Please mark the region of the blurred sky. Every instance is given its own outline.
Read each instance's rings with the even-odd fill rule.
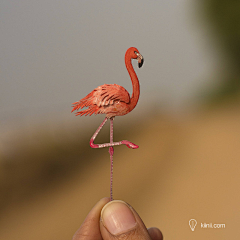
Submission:
[[[132,90],[131,81],[125,68],[124,59],[125,51],[132,46],[137,47],[146,60],[143,68],[137,69],[137,63],[133,63],[141,84],[140,106],[145,107],[154,103],[156,108],[168,108],[174,111],[186,107],[194,98],[199,90],[209,83],[206,79],[214,65],[217,58],[209,43],[209,36],[206,32],[204,27],[197,19],[198,11],[192,0],[177,0],[145,1],[141,0],[127,1],[53,0],[49,1],[21,0],[15,1],[1,0],[1,54],[0,121],[7,121],[31,114],[52,113],[56,111],[70,113],[71,109],[71,103],[81,99],[96,87],[105,83],[116,83],[126,88],[131,94]]]

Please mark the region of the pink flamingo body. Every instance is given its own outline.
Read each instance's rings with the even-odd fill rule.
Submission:
[[[133,90],[131,98],[126,89],[116,84],[105,84],[100,86],[96,88],[84,98],[77,102],[73,103],[73,107],[72,112],[86,107],[87,109],[76,112],[76,116],[90,115],[95,114],[106,114],[106,117],[102,123],[96,131],[92,137],[90,141],[90,147],[95,148],[109,147],[109,150],[111,162],[111,184],[110,188],[111,194],[111,200],[112,198],[112,179],[113,157],[114,149],[113,151],[113,146],[121,145],[124,144],[130,148],[135,149],[139,147],[135,144],[126,140],[123,140],[119,142],[113,142],[113,120],[115,116],[121,116],[126,114],[130,112],[134,109],[137,104],[139,98],[140,92],[140,88],[138,79],[131,62],[132,59],[137,59],[138,61],[139,69],[143,64],[143,57],[136,48],[132,47],[126,51],[125,58],[125,64],[130,76],[132,82]],[[94,140],[108,119],[110,119],[110,143],[98,144],[94,144]]]
[[[76,117],[78,115],[82,116],[85,115],[85,116],[95,114],[106,114],[106,117],[109,118],[117,116],[121,116],[126,114],[131,111],[130,104],[130,98],[129,94],[126,89],[123,88],[123,87],[116,84],[105,84],[100,86],[95,89],[85,97],[78,102],[72,104],[74,105],[74,106],[72,111],[77,110],[84,107],[88,107],[88,109],[81,111],[76,113]]]

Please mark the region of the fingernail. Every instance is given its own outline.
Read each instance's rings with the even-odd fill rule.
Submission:
[[[115,200],[110,202],[105,205],[101,212],[101,217],[103,224],[112,235],[118,235],[118,234],[127,232],[132,229],[137,225],[135,218],[132,211],[126,203],[122,201],[118,200]]]

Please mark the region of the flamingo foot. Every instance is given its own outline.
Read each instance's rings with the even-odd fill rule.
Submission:
[[[129,148],[135,149],[139,148],[139,146],[129,141],[125,140],[123,140],[119,142],[108,143],[100,144],[94,144],[93,139],[91,139],[90,142],[90,147],[94,148],[98,148],[109,147],[109,153],[112,154],[114,153],[113,146],[116,146],[124,144],[125,145]]]
[[[124,144],[129,148],[135,149],[139,148],[139,146],[131,142],[126,140],[122,140],[121,143]]]
[[[109,147],[109,153],[112,157],[114,153],[114,148],[113,147]]]

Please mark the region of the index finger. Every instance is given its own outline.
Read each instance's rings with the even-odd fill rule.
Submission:
[[[102,240],[102,237],[100,231],[100,227],[99,222],[101,211],[104,205],[110,201],[110,198],[106,198],[108,197],[102,199],[94,206],[85,219],[83,223],[73,236],[72,240]]]

